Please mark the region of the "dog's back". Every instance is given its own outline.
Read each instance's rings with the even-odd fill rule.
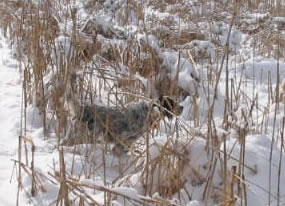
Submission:
[[[132,103],[123,108],[119,107],[108,107],[96,105],[82,107],[82,116],[80,120],[87,123],[88,129],[94,133],[95,137],[104,134],[108,141],[114,141],[126,139],[136,139],[143,134],[146,129],[148,120],[149,110],[148,104],[145,102],[141,102],[137,103]]]

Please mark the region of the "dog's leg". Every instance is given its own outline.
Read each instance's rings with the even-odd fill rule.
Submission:
[[[129,152],[130,151],[134,151],[134,144],[135,142],[138,138],[135,136],[131,136],[124,140],[118,140],[118,138],[115,142],[115,145],[112,150],[113,153],[118,156],[122,154],[125,154]]]

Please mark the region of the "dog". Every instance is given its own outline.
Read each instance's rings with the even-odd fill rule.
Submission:
[[[172,119],[174,115],[180,115],[184,107],[179,105],[179,104],[170,97],[166,96],[162,96],[155,100],[149,102],[143,101],[130,103],[123,107],[113,106],[105,106],[97,104],[87,105],[80,105],[72,93],[74,89],[74,82],[76,82],[76,75],[72,74],[70,83],[71,82],[66,100],[68,104],[72,118],[78,123],[83,124],[88,131],[92,134],[92,141],[96,140],[99,136],[103,136],[104,140],[108,143],[115,143],[115,146],[112,151],[119,154],[123,151],[128,151],[129,147],[151,127],[154,122],[164,117]]]

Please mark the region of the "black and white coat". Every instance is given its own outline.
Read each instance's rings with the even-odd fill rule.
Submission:
[[[95,141],[99,136],[103,136],[105,141],[112,143],[121,148],[125,148],[129,146],[146,132],[154,120],[159,116],[166,116],[171,119],[175,115],[180,115],[183,109],[183,107],[178,104],[170,97],[161,97],[157,100],[148,102],[144,101],[130,103],[123,107],[113,106],[106,106],[97,104],[87,105],[80,105],[72,92],[72,86],[67,89],[66,101],[72,118],[76,122],[85,124]]]

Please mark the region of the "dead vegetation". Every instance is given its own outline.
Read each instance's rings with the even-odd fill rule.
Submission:
[[[214,119],[214,110],[220,97],[217,88],[220,82],[222,70],[227,72],[229,66],[228,57],[236,55],[236,63],[245,62],[246,58],[230,47],[234,44],[230,38],[234,28],[249,35],[249,47],[254,47],[255,55],[284,60],[284,21],[278,21],[275,17],[284,17],[285,7],[282,1],[243,0],[239,1],[191,1],[185,5],[177,0],[157,0],[146,3],[142,1],[85,1],[83,7],[90,18],[81,20],[77,9],[66,5],[67,1],[60,2],[51,0],[36,4],[31,1],[0,1],[1,27],[14,49],[14,55],[20,62],[20,70],[23,74],[23,122],[19,139],[19,159],[15,161],[18,167],[19,192],[23,187],[22,178],[24,172],[32,181],[30,191],[25,190],[34,205],[38,205],[34,198],[40,193],[47,193],[46,183],[59,186],[58,197],[49,205],[111,205],[113,201],[123,199],[124,205],[180,205],[192,199],[192,194],[187,190],[203,186],[203,201],[209,205],[213,199],[217,205],[234,206],[237,197],[246,204],[246,195],[247,191],[244,168],[255,170],[245,164],[244,155],[247,135],[267,131],[270,106],[284,103],[285,83],[279,80],[274,85],[268,75],[268,108],[260,108],[257,95],[251,99],[244,89],[248,80],[246,76],[229,78],[228,72],[226,78],[226,95],[223,100],[223,122],[220,126]],[[142,98],[153,98],[163,95],[173,96],[177,99],[184,100],[188,97],[189,110],[186,115],[187,122],[178,118],[175,123],[163,122],[159,129],[167,131],[167,141],[163,144],[153,141],[155,134],[162,132],[156,128],[148,132],[137,145],[128,161],[123,158],[124,164],[109,165],[107,159],[110,155],[110,146],[101,141],[90,145],[81,145],[70,148],[62,148],[59,142],[65,136],[68,124],[70,124],[69,111],[65,106],[65,96],[67,83],[70,73],[75,71],[83,75],[80,84],[80,101],[92,103],[98,99],[109,105],[122,105]],[[45,174],[35,169],[37,161],[34,157],[34,152],[37,147],[28,136],[26,121],[26,108],[30,104],[38,107],[41,114],[45,137],[56,136],[55,146],[59,159],[52,172]],[[235,159],[236,166],[231,167],[226,163],[232,159],[226,147],[226,139],[230,136],[235,136],[241,148],[239,159]],[[200,169],[194,162],[192,149],[196,138],[206,143],[200,148],[207,161]],[[191,86],[178,83],[179,74],[186,64],[192,65],[193,69],[189,75]],[[139,194],[133,197],[113,190],[117,186],[124,186],[136,188]],[[98,171],[103,172],[103,185],[82,183],[83,178],[95,178]],[[95,15],[99,12],[110,12],[117,25],[113,25]],[[79,140],[91,138],[85,128],[78,126],[74,131]],[[72,166],[76,165],[82,170],[75,174],[67,165],[65,156],[72,156]],[[260,8],[264,15],[259,18],[246,16]],[[104,203],[98,202],[92,195],[100,192],[104,193]],[[149,7],[155,11],[170,14],[162,17],[154,13],[150,15],[145,9]],[[117,170],[120,175],[111,181],[108,177],[110,170]],[[204,96],[207,102],[208,108],[203,108],[197,101]],[[131,32],[126,29],[132,23],[138,27],[137,32]],[[213,180],[219,170],[220,186],[215,185]],[[163,52],[172,52],[175,60],[169,59]],[[86,156],[85,160],[77,161],[77,153],[84,157],[84,151]],[[218,28],[221,24],[227,24],[227,31]],[[206,119],[202,121],[202,110],[206,110]],[[255,113],[263,117],[261,123]],[[133,182],[133,177],[138,177],[138,182]],[[212,3],[217,10],[210,10]],[[219,127],[225,131],[221,135]],[[228,38],[223,40],[224,32]],[[179,202],[171,201],[175,197]],[[200,71],[195,70],[198,64]],[[28,163],[32,158],[32,166]],[[244,108],[239,106],[242,101]],[[203,4],[203,11],[199,10]],[[177,69],[173,75],[173,68]]]

